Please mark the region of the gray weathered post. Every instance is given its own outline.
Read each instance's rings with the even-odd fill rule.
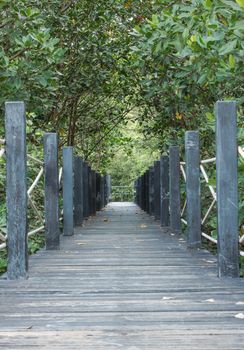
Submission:
[[[215,106],[216,120],[216,157],[217,179],[217,203],[218,225],[218,271],[219,277],[239,277],[239,253],[238,242],[239,238],[238,227],[238,185],[237,168],[238,164],[237,155],[237,141],[236,102],[232,101],[226,102],[218,101]]]
[[[154,168],[155,167],[151,166],[149,168],[149,180],[148,178],[149,187],[148,185],[149,191],[149,204],[148,211],[149,215],[153,215],[154,213]]]
[[[77,226],[81,226],[83,222],[83,162],[81,158],[82,157],[77,156],[75,157],[74,158],[74,225]]]
[[[138,179],[138,204],[141,209],[142,207],[142,177],[141,175]]]
[[[58,135],[55,133],[46,133],[44,136],[44,167],[45,189],[45,228],[46,250],[52,250],[59,249],[60,238],[59,221],[59,194],[58,153]]]
[[[101,175],[100,182],[100,188],[101,204],[101,209],[103,209],[105,205],[104,200],[104,177],[105,176]]]
[[[95,215],[96,215],[96,173],[93,169],[91,174],[92,176],[92,214]]]
[[[142,209],[148,213],[149,213],[149,170],[146,170],[142,177],[142,205],[143,205]]]
[[[200,171],[199,164],[200,166],[199,143],[199,135],[198,131],[187,131],[185,137],[186,166],[186,185],[187,207],[187,243],[188,247],[193,249],[201,247],[201,214],[200,191]]]
[[[96,211],[99,211],[100,209],[101,200],[100,189],[100,174],[96,173]]]
[[[25,107],[24,102],[7,102],[5,105],[5,122],[6,144],[6,167],[7,175],[6,180],[7,222],[8,244],[8,261],[7,274],[9,279],[27,278],[28,270],[28,258],[27,235],[27,188],[26,171],[27,167],[26,154],[26,130]]]
[[[88,216],[91,216],[92,214],[92,171],[90,166],[88,166]]]
[[[169,175],[169,157],[167,156],[161,156],[160,161],[160,199],[161,203],[160,208],[160,217],[161,225],[162,227],[169,226]]]
[[[83,217],[86,218],[89,216],[88,213],[88,166],[86,162],[84,162],[83,165]]]
[[[107,204],[107,176],[105,173],[104,178],[104,203],[106,207]]]
[[[169,159],[170,187],[170,225],[173,230],[178,233],[182,232],[181,231],[181,217],[180,194],[180,166],[179,147],[177,146],[171,146],[169,150]]]
[[[74,231],[73,214],[73,191],[74,187],[73,164],[73,147],[69,146],[67,147],[63,147],[63,232],[64,236],[69,236],[73,235]]]
[[[155,161],[154,164],[154,215],[156,220],[160,220],[160,161]]]
[[[107,179],[107,203],[109,203],[111,195],[111,175],[108,174],[106,175]]]

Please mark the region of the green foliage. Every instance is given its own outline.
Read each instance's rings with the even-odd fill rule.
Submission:
[[[188,1],[176,1],[170,6],[166,0],[161,0],[161,10],[156,13],[149,20],[134,30],[135,42],[131,48],[133,64],[138,73],[138,81],[140,88],[142,100],[148,102],[145,106],[145,116],[142,122],[147,130],[153,134],[164,135],[169,140],[181,142],[182,136],[181,129],[204,128],[204,142],[212,143],[211,129],[206,129],[207,113],[212,113],[215,101],[222,99],[236,99],[240,106],[243,101],[243,58],[244,52],[243,39],[244,35],[243,26],[244,20],[243,11],[240,2],[217,0],[219,1],[204,1],[200,0]]]
[[[120,146],[117,145],[112,147],[114,155],[111,159],[107,169],[112,178],[112,185],[117,186],[129,186],[134,190],[134,183],[135,179],[147,169],[154,161],[160,157],[157,141],[153,138],[146,138],[142,133],[138,121],[138,110],[129,115],[130,121],[120,131],[120,140],[126,141],[120,143]]]

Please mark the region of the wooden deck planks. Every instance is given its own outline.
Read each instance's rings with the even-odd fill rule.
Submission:
[[[89,219],[81,229],[75,229],[75,237],[61,237],[61,251],[40,251],[30,259],[30,278],[26,281],[6,281],[4,275],[0,281],[0,349],[7,349],[124,349],[134,350],[139,349],[199,349],[216,349],[227,350],[244,349],[244,320],[235,316],[244,313],[244,284],[242,279],[221,280],[217,278],[216,259],[206,251],[191,252],[186,249],[185,240],[160,227],[155,221],[132,204],[112,204],[111,204],[95,218]]]

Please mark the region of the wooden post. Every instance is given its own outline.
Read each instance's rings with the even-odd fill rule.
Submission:
[[[7,271],[8,279],[28,278],[28,257],[27,234],[27,188],[26,171],[27,167],[26,152],[26,130],[25,107],[24,102],[7,102],[5,105],[5,117],[6,151],[6,190],[7,222],[8,244],[8,264]]]
[[[143,206],[143,210],[149,213],[149,170],[145,170],[147,171],[143,174],[142,181],[142,193],[143,203],[142,201]]]
[[[218,101],[215,106],[216,118],[216,157],[217,179],[217,203],[218,225],[218,271],[219,277],[239,277],[239,251],[238,242],[239,238],[238,227],[238,182],[237,171],[238,167],[237,152],[237,129],[236,102],[233,101],[225,102]]]
[[[92,171],[90,166],[88,166],[88,216],[91,216],[92,214],[92,175],[91,173]]]
[[[142,177],[141,175],[138,179],[138,204],[141,209],[142,206],[142,189],[141,191],[142,185]]]
[[[155,167],[151,166],[149,168],[149,178],[148,180],[149,184],[148,189],[149,187],[149,207],[148,209],[149,215],[154,215],[154,168]]]
[[[84,162],[83,165],[83,214],[84,218],[87,218],[89,216],[88,213],[88,166],[86,162]]]
[[[95,215],[96,215],[96,173],[93,169],[91,174],[92,176],[92,214]]]
[[[77,156],[75,157],[74,158],[74,222],[75,226],[82,226],[83,220],[83,162],[81,158],[82,157]]]
[[[60,245],[59,215],[59,198],[58,159],[58,135],[55,133],[46,133],[44,136],[44,167],[45,189],[45,228],[46,250],[55,250],[59,249]]]
[[[161,203],[160,207],[161,211],[160,210],[160,215],[161,227],[165,227],[169,226],[169,179],[169,157],[167,156],[161,156],[160,161],[160,197]]]
[[[201,215],[200,192],[200,171],[199,164],[200,166],[199,145],[199,135],[198,131],[187,131],[185,138],[186,165],[186,185],[187,207],[187,240],[188,248],[194,249],[201,247]]]
[[[107,205],[110,201],[111,193],[111,175],[107,174],[106,176],[107,180]]]
[[[182,232],[181,231],[181,217],[180,194],[180,166],[179,147],[177,146],[171,146],[169,150],[169,159],[170,187],[170,225],[173,230],[178,233]]]
[[[101,203],[101,209],[103,209],[105,204],[104,203],[104,177],[105,176],[101,175],[100,182],[100,187]]]
[[[160,161],[155,161],[154,164],[154,215],[156,220],[160,220]]]
[[[100,211],[101,202],[100,189],[100,174],[98,173],[96,173],[96,211]]]
[[[63,232],[64,236],[70,236],[74,234],[73,211],[73,190],[74,186],[73,167],[73,147],[67,146],[69,147],[63,147]]]

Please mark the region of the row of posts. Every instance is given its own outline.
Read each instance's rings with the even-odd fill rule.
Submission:
[[[225,102],[219,101],[215,105],[216,128],[216,183],[217,205],[218,237],[218,273],[219,277],[239,277],[239,240],[238,217],[238,163],[237,140],[237,113],[236,102],[230,101]],[[135,181],[135,202],[145,211],[156,219],[160,221],[162,227],[169,227],[177,233],[181,233],[181,205],[180,182],[180,151],[178,146],[170,146],[168,155],[161,156],[160,161],[155,161],[153,165],[141,176]],[[189,249],[196,249],[201,247],[202,235],[201,222],[200,177],[200,156],[199,135],[199,131],[187,131],[185,135],[186,188],[187,210],[187,244]]]
[[[90,216],[94,215],[108,203],[110,192],[110,177],[107,175],[103,176],[95,171],[80,157],[73,154],[73,147],[63,147],[62,152],[62,181],[60,186],[59,161],[59,145],[57,133],[46,133],[44,136],[44,190],[45,198],[44,202],[45,212],[45,230],[46,250],[60,249],[60,221],[61,215],[60,204],[61,198],[63,201],[63,235],[68,236],[74,235],[74,226],[82,226],[84,220]],[[8,256],[8,262],[7,273],[9,279],[27,278],[28,273],[28,241],[27,232],[28,228],[27,211],[28,198],[27,193],[27,161],[26,138],[26,125],[25,106],[23,102],[7,102],[5,106],[5,130],[6,152],[6,191],[7,225],[8,240],[7,244]],[[62,199],[59,193],[62,187]]]

